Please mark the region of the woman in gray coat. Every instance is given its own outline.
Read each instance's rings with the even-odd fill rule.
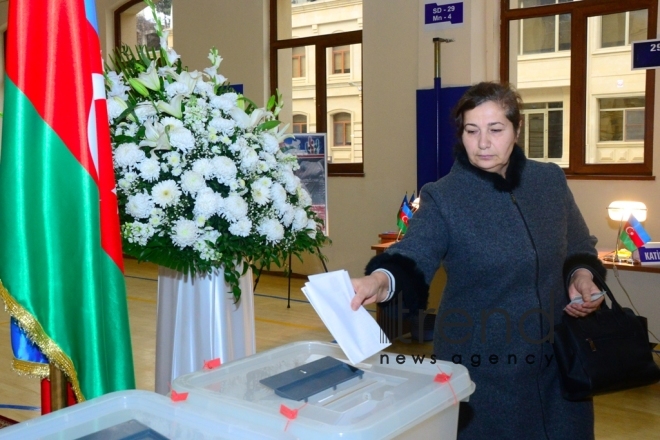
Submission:
[[[423,310],[427,308],[428,287],[441,263],[448,277],[435,325],[434,350],[436,358],[466,365],[477,390],[459,410],[459,439],[593,439],[593,406],[591,401],[570,402],[562,398],[557,368],[551,344],[553,326],[561,320],[562,313],[583,317],[600,307],[603,298],[591,302],[591,295],[599,290],[592,280],[592,271],[604,276],[606,271],[597,258],[596,238],[591,235],[569,189],[563,172],[557,165],[527,160],[516,143],[520,128],[521,97],[509,87],[496,83],[479,83],[469,89],[459,102],[455,111],[456,126],[461,142],[457,147],[455,163],[448,175],[422,188],[420,207],[411,221],[403,239],[369,262],[365,277],[353,280],[355,295],[351,306],[387,301],[400,291],[407,310]],[[583,304],[569,304],[570,299],[582,297]]]

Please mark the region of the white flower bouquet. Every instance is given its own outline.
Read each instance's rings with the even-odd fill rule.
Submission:
[[[111,57],[112,68],[105,71],[107,99],[124,253],[143,261],[148,261],[190,274],[203,273],[222,266],[236,301],[241,296],[237,281],[250,264],[256,271],[274,264],[282,267],[290,254],[300,257],[305,252],[316,253],[328,239],[323,235],[321,221],[311,209],[311,198],[294,173],[298,166],[296,157],[282,152],[279,147],[287,127],[280,129],[277,117],[282,105],[280,96],[271,98],[265,108],[261,108],[233,90],[218,70],[222,59],[214,48],[208,54],[212,65],[201,72],[183,69],[178,55],[166,45],[167,36],[157,18],[151,0],[146,0],[154,13],[161,42],[160,51],[137,47],[135,53],[125,46]]]

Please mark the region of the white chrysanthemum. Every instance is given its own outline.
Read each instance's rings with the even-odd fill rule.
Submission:
[[[240,220],[246,217],[248,212],[248,204],[240,195],[232,193],[228,197],[224,199],[223,208],[222,206],[221,212],[224,217],[231,222],[235,222]]]
[[[194,92],[204,96],[210,97],[214,96],[214,89],[212,84],[201,80],[196,83]]]
[[[276,168],[277,166],[277,161],[274,155],[263,151],[259,152],[259,157],[271,168]]]
[[[191,131],[184,127],[178,127],[170,130],[169,135],[170,142],[173,147],[185,153],[186,153],[193,149],[195,145],[195,139]]]
[[[183,128],[184,126],[183,122],[179,119],[171,116],[168,116],[161,119],[160,122],[162,125],[168,127],[169,129],[178,128]]]
[[[307,233],[310,238],[315,239],[317,234],[317,224],[315,220],[310,218],[308,221],[306,228],[308,232]]]
[[[200,174],[203,178],[208,180],[213,174],[215,170],[213,164],[210,159],[206,158],[202,158],[195,161],[192,166],[192,170]]]
[[[181,177],[181,187],[184,193],[191,194],[195,194],[207,185],[202,175],[194,171],[188,170]]]
[[[305,207],[311,206],[312,202],[311,196],[307,190],[301,186],[298,189],[298,198],[299,202],[298,204],[299,206],[304,208]]]
[[[263,144],[263,148],[265,152],[272,154],[276,153],[279,149],[279,143],[277,139],[272,134],[268,133],[262,133]]]
[[[261,222],[257,228],[258,233],[265,237],[268,242],[276,243],[280,241],[284,236],[284,229],[282,225],[277,219],[267,218]]]
[[[221,194],[216,193],[210,188],[206,187],[199,191],[195,199],[194,213],[197,215],[202,215],[208,218],[216,214],[221,209],[224,204]]]
[[[141,103],[136,106],[134,110],[140,122],[143,123],[148,119],[153,117],[157,115],[157,109],[150,103]]]
[[[301,208],[295,208],[294,221],[293,219],[292,227],[293,231],[298,231],[304,229],[307,225],[308,221],[308,217],[306,211]]]
[[[280,183],[274,182],[270,188],[271,192],[271,197],[273,201],[276,205],[280,205],[286,203],[287,195],[286,191]]]
[[[125,190],[131,189],[132,183],[126,179],[124,178],[122,178],[117,181],[118,186],[122,189]]]
[[[258,185],[256,182],[251,185],[251,194],[253,199],[255,203],[259,205],[263,205],[267,204],[270,200],[270,191],[268,187],[264,187],[263,185]]]
[[[177,167],[181,165],[181,155],[177,152],[168,152],[163,156],[167,161],[168,166]]]
[[[187,86],[180,82],[177,81],[170,83],[165,86],[165,91],[167,95],[171,98],[176,95],[179,94],[185,95],[188,90]]]
[[[252,228],[252,221],[247,218],[242,218],[238,222],[232,223],[229,227],[229,232],[233,235],[238,236],[245,237],[249,236]]]
[[[141,178],[147,181],[152,182],[158,179],[160,174],[160,164],[157,159],[151,158],[146,158],[140,162],[137,167],[140,173]]]
[[[129,197],[126,206],[126,210],[128,214],[135,218],[139,219],[149,217],[152,209],[154,208],[154,204],[152,198],[148,194],[144,193],[139,193]]]
[[[273,180],[268,177],[262,177],[254,181],[251,185],[251,187],[259,187],[263,188],[268,189],[273,185]]]
[[[182,169],[181,167],[173,167],[171,171],[172,175],[176,177],[180,176],[181,175],[183,170]]]
[[[177,203],[181,195],[181,192],[177,185],[175,181],[171,180],[168,180],[157,183],[152,189],[152,193],[151,195],[155,203],[160,206],[165,207],[173,205]]]
[[[217,117],[212,119],[209,123],[209,127],[216,129],[219,132],[224,133],[230,136],[233,135],[236,124],[234,120],[220,117]]]
[[[111,123],[125,111],[129,107],[124,100],[118,96],[112,96],[114,97],[109,97],[106,101],[109,120]]]
[[[276,207],[280,216],[283,225],[287,227],[291,225],[293,222],[295,214],[295,210],[293,206],[287,203],[283,203],[285,204]]]
[[[290,169],[284,168],[280,173],[280,181],[283,185],[287,192],[291,194],[295,194],[299,185],[299,179],[293,173]]]
[[[256,170],[257,172],[262,174],[267,172],[271,170],[271,167],[264,161],[261,160],[257,162]]]
[[[186,247],[191,246],[196,242],[200,233],[199,229],[194,221],[183,218],[179,218],[172,226],[171,235],[172,242],[177,246],[182,249]]]
[[[252,171],[256,169],[256,166],[259,159],[258,155],[254,149],[250,147],[248,147],[241,152],[241,162],[240,166],[242,170],[247,171]]]
[[[218,96],[213,97],[210,102],[213,107],[217,108],[226,112],[229,112],[232,108],[236,106],[237,102],[238,95],[235,93],[225,93],[225,94]]]
[[[224,183],[226,184],[232,182],[236,177],[237,173],[237,169],[234,161],[229,158],[225,156],[216,156],[211,161],[214,172],[213,173],[220,183]]]
[[[123,143],[117,147],[114,151],[114,160],[117,166],[122,167],[132,167],[145,158],[145,153],[139,148],[137,144],[133,143]]]
[[[137,173],[136,173],[132,171],[124,173],[124,178],[131,183],[135,183],[137,181],[138,177]]]
[[[137,133],[137,131],[139,127],[138,125],[132,122],[129,123],[123,122],[118,125],[123,129],[123,134],[130,137],[134,137]]]

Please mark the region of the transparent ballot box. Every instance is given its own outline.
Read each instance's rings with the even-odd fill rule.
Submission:
[[[195,439],[243,439],[276,438],[258,427],[239,423],[218,413],[208,413],[198,408],[192,408],[184,402],[173,402],[170,398],[148,391],[131,390],[112,393],[71,406],[34,419],[22,422],[0,430],[0,439],[91,440],[130,440]]]
[[[424,358],[381,352],[354,366],[350,365],[343,352],[336,344],[317,342],[296,342],[223,365],[216,369],[196,372],[181,376],[173,382],[172,389],[178,393],[188,392],[186,404],[204,411],[231,417],[236,425],[257,426],[280,439],[327,439],[456,438],[459,402],[467,399],[475,388],[465,367],[448,362],[435,361],[428,356]]]

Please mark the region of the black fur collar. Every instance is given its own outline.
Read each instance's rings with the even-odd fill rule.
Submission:
[[[513,149],[510,157],[506,172],[506,179],[497,173],[484,171],[476,167],[470,163],[464,147],[456,148],[455,155],[458,162],[463,165],[466,169],[480,177],[481,179],[492,182],[495,189],[501,192],[510,192],[519,186],[523,170],[527,160],[522,149],[516,144]]]

